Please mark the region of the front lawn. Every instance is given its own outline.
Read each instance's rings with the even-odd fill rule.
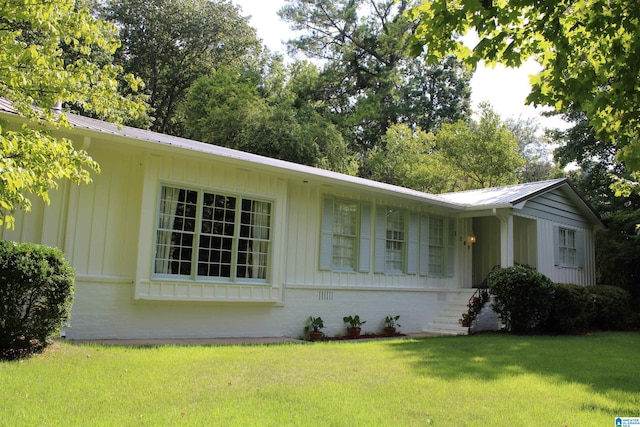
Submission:
[[[585,336],[525,337],[498,335],[381,340],[365,342],[331,342],[260,346],[177,346],[133,348],[56,344],[45,353],[21,362],[0,362],[0,425],[61,425],[103,426],[212,425],[407,426],[615,426],[614,417],[640,417],[640,333],[599,333]]]

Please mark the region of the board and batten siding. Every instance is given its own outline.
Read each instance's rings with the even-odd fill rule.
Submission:
[[[577,227],[542,219],[538,219],[537,223],[538,241],[538,271],[557,283],[569,283],[581,285],[595,285],[595,258],[593,250],[595,244],[593,231],[589,228],[585,228]],[[563,226],[573,229],[582,234],[584,238],[583,242],[584,258],[583,266],[579,268],[564,267],[555,265],[554,252],[554,236],[556,235],[558,226]]]
[[[468,278],[470,274],[462,274],[461,267],[470,268],[470,264],[464,257],[470,257],[470,251],[465,251],[459,233],[463,227],[458,225],[459,220],[452,218],[455,235],[451,248],[455,264],[452,269],[452,277],[437,277],[419,274],[416,266],[406,265],[405,270],[415,270],[415,272],[402,274],[388,274],[376,272],[375,263],[376,210],[389,206],[407,211],[406,222],[407,236],[410,232],[410,217],[422,214],[445,216],[434,211],[428,212],[417,206],[404,202],[378,199],[368,194],[335,189],[306,182],[290,181],[288,188],[287,239],[287,259],[285,284],[287,288],[350,288],[366,290],[370,289],[425,289],[429,288],[456,289],[466,286],[461,284],[461,277]],[[354,271],[339,271],[320,268],[321,260],[322,220],[323,200],[327,197],[358,202],[370,210],[370,220],[366,222],[371,228],[367,233],[370,239],[368,247],[368,272],[360,259]],[[416,236],[408,236],[405,244],[415,250],[420,242],[414,241]],[[470,227],[470,221],[459,221],[464,223],[465,230]],[[361,241],[356,252],[363,254]]]
[[[555,190],[545,193],[526,202],[525,206],[521,210],[515,211],[519,215],[532,218],[539,218],[548,220],[575,227],[588,227],[589,224],[581,213],[577,209],[575,205],[569,197],[560,189]]]
[[[76,270],[77,280],[94,279],[98,277],[125,278],[132,280],[135,270],[135,262],[137,255],[137,240],[142,167],[139,161],[140,156],[132,151],[123,156],[121,152],[108,145],[90,144],[89,153],[101,166],[101,173],[92,175],[93,183],[77,185],[64,180],[57,190],[50,191],[51,204],[47,205],[39,200],[34,200],[32,212],[18,213],[15,230],[5,230],[1,235],[3,239],[46,244],[60,248]]]
[[[12,228],[6,228],[4,224],[0,227],[0,239],[4,240],[20,242],[29,242],[56,247],[64,249],[67,202],[70,184],[67,180],[60,183],[58,190],[49,191],[50,202],[49,206],[39,198],[31,198],[32,204],[31,211],[26,213],[18,209],[14,214],[15,220],[15,226]]]
[[[140,223],[139,246],[135,292],[135,299],[178,301],[212,301],[281,302],[282,288],[282,272],[285,259],[283,245],[284,240],[282,231],[286,226],[286,181],[273,174],[259,172],[246,168],[191,155],[179,155],[160,153],[148,153],[145,160],[146,166]],[[270,259],[266,283],[244,283],[239,280],[235,283],[212,280],[196,280],[181,278],[155,278],[153,271],[156,229],[160,192],[163,185],[206,191],[229,196],[239,196],[272,202],[272,221]]]
[[[517,211],[517,215],[537,220],[538,270],[556,283],[572,283],[582,285],[595,285],[595,245],[593,228],[579,211],[573,202],[562,189],[558,188],[527,201],[522,210]],[[556,266],[554,254],[557,242],[558,226],[574,230],[579,234],[580,268]]]

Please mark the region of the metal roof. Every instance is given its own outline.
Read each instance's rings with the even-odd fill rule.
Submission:
[[[583,202],[586,211],[595,221],[600,222],[598,215],[567,179],[559,179],[484,189],[448,193],[436,195],[326,170],[244,152],[219,146],[127,126],[121,126],[111,123],[74,114],[66,113],[67,118],[72,127],[98,133],[117,136],[145,144],[154,144],[158,146],[171,147],[198,152],[205,156],[220,157],[250,163],[257,167],[276,170],[282,175],[295,175],[304,179],[314,177],[328,183],[346,185],[363,190],[373,190],[395,196],[404,196],[416,201],[454,210],[475,210],[479,208],[510,207],[543,193],[567,184],[573,191],[573,198]],[[8,99],[0,97],[0,111],[13,115],[18,114]]]
[[[390,194],[407,196],[415,200],[452,209],[462,209],[456,202],[448,201],[437,195],[427,193],[344,174],[249,153],[183,138],[127,126],[121,126],[108,122],[65,112],[68,121],[73,128],[128,138],[133,140],[152,143],[167,147],[173,147],[198,152],[204,155],[209,155],[251,163],[257,166],[278,170],[282,173],[310,177],[314,177],[337,183],[347,184],[365,189],[377,190]],[[18,114],[7,99],[0,97],[0,111],[13,114]]]
[[[558,179],[528,183],[506,186],[440,194],[440,197],[453,203],[477,206],[488,206],[509,204],[514,205],[544,192],[550,191],[567,182],[566,178]]]

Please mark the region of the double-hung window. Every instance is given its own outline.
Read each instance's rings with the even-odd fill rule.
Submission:
[[[561,266],[562,265],[572,266],[576,264],[576,247],[575,230],[572,230],[564,228],[559,228],[559,247],[558,247]]]
[[[356,202],[336,200],[334,204],[333,221],[332,256],[332,268],[339,270],[355,270],[357,247],[359,210]]]
[[[435,215],[421,215],[419,220],[420,224],[419,228],[420,232],[419,274],[422,275],[436,277],[453,277],[455,273],[455,259],[456,247],[455,243],[456,227],[456,223],[454,219]]]
[[[398,274],[402,274],[406,273],[407,261],[407,244],[406,211],[399,209],[380,206],[376,207],[375,244],[375,273]]]
[[[385,272],[398,274],[404,272],[404,264],[406,242],[405,221],[405,216],[403,211],[395,209],[387,209],[386,214],[386,233],[385,256]]]
[[[324,196],[322,204],[322,219],[320,257],[320,269],[344,272],[360,271],[365,272],[369,270],[370,262],[371,236],[371,205],[353,200],[339,199],[329,196]]]
[[[428,225],[429,230],[428,235],[428,274],[436,276],[443,276],[445,269],[445,220],[441,217],[430,217]]]
[[[563,267],[574,268],[582,268],[584,265],[584,231],[557,226],[554,229],[554,257],[555,265]]]
[[[272,207],[271,202],[204,191],[167,186],[162,186],[156,234],[156,245],[154,269],[155,276],[184,277],[230,281],[255,281],[264,282],[268,279],[271,238]]]

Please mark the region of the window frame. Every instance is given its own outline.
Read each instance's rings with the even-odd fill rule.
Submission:
[[[158,190],[158,201],[155,214],[154,235],[151,272],[153,280],[188,281],[207,283],[238,284],[270,284],[273,271],[273,258],[272,254],[274,242],[275,208],[275,200],[271,198],[239,193],[208,187],[201,187],[172,182],[160,182]],[[164,188],[172,188],[179,191],[196,192],[196,213],[194,218],[195,226],[192,242],[189,274],[177,274],[157,272],[158,252],[159,248],[158,243],[161,233],[160,223],[163,201],[162,197]],[[233,235],[229,237],[231,241],[231,249],[230,272],[229,277],[223,276],[212,276],[199,274],[200,252],[206,249],[202,244],[201,238],[206,236],[215,238],[215,234],[203,232],[203,218],[205,193],[216,197],[235,198],[235,205],[233,211]],[[243,277],[238,275],[240,240],[259,240],[252,237],[241,236],[243,226],[247,225],[242,223],[243,209],[243,201],[256,202],[268,203],[269,209],[268,215],[269,221],[267,230],[268,238],[260,240],[267,243],[266,252],[259,252],[266,256],[264,278]],[[217,223],[213,215],[211,219],[212,224]],[[167,231],[177,231],[165,229]]]
[[[457,253],[456,246],[457,224],[456,219],[445,215],[431,214],[420,214],[419,221],[419,227],[420,233],[419,250],[418,273],[422,276],[436,278],[451,278],[456,276],[456,265]],[[434,242],[432,236],[434,220],[442,221],[441,227],[438,227],[438,233],[442,235],[438,242]],[[432,248],[438,248],[441,258],[438,264],[439,268],[436,270],[432,268],[436,264],[431,262],[432,256]]]
[[[372,203],[354,198],[347,198],[334,196],[329,194],[321,195],[320,202],[320,223],[319,270],[324,271],[330,271],[338,273],[365,273],[370,271],[371,267],[372,221]],[[353,203],[357,205],[357,212],[355,220],[357,234],[355,238],[353,268],[347,268],[333,263],[334,246],[334,222],[335,206],[336,202]]]
[[[399,275],[414,274],[407,271],[409,263],[408,256],[408,247],[410,243],[408,235],[409,225],[409,211],[405,208],[381,204],[376,206],[375,221],[375,236],[374,259],[374,273],[390,275]],[[401,269],[388,268],[389,258],[390,252],[389,243],[401,243]],[[402,216],[402,226],[403,239],[389,239],[391,231],[391,237],[394,237],[394,232],[399,232],[389,228],[389,213],[394,212]],[[398,253],[396,249],[394,253]]]
[[[385,257],[384,273],[391,275],[406,274],[407,268],[407,248],[408,246],[407,231],[408,224],[407,211],[403,209],[390,207],[385,207],[386,219]],[[389,265],[391,263],[397,264],[399,260],[393,259],[397,253],[401,257],[399,261],[399,269]],[[394,223],[392,222],[401,223],[402,229],[389,227]],[[398,215],[400,221],[390,220],[390,216]],[[389,246],[401,247],[398,249]]]
[[[361,207],[359,201],[335,198],[333,202],[332,241],[331,271],[355,272],[359,263],[359,244],[361,224]],[[339,232],[343,230],[335,230],[338,223],[337,219],[343,215],[337,215],[339,212],[339,205],[350,205],[355,207],[353,214],[354,235]],[[351,266],[334,262],[340,254],[336,254],[336,249],[341,247],[336,245],[336,237],[349,239],[353,241]]]
[[[563,227],[558,227],[558,241],[559,259],[560,265],[570,267],[577,267],[577,261],[576,230]]]

